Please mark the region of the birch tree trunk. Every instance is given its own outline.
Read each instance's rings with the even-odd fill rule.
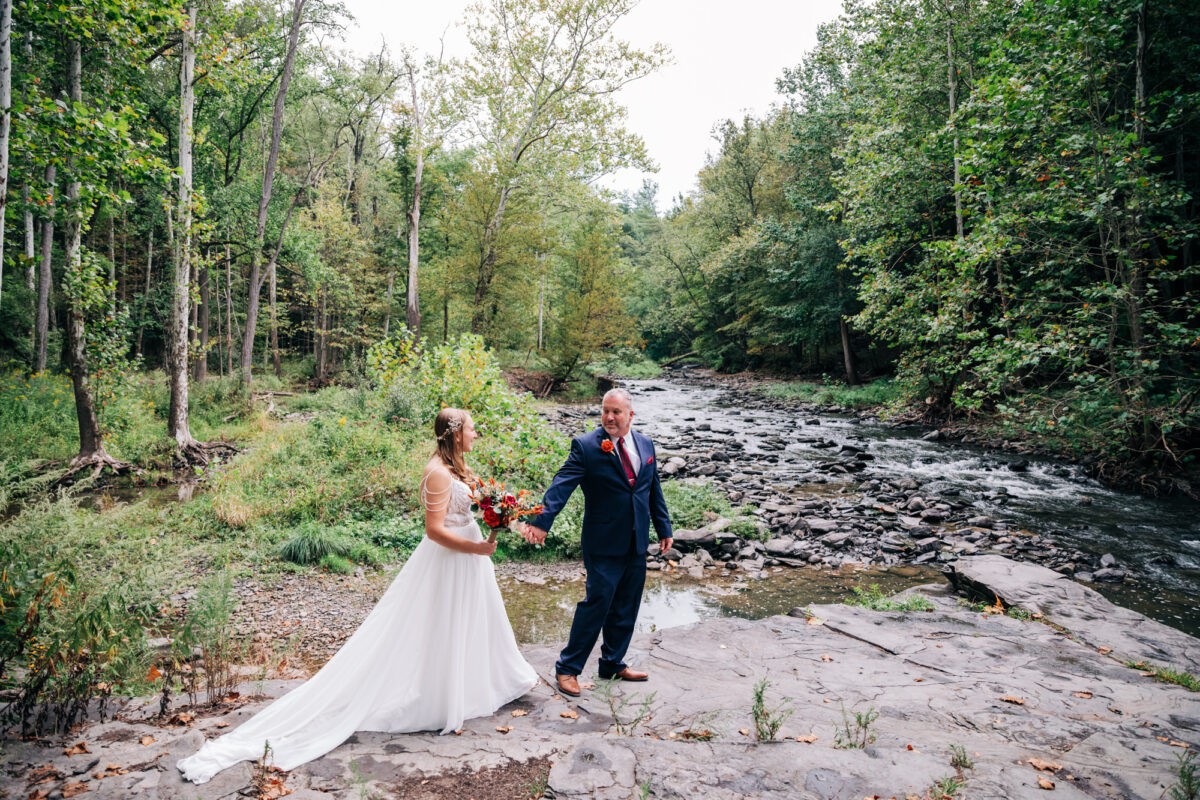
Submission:
[[[154,233],[153,222],[151,225],[148,236],[147,253],[147,261],[146,265],[144,298],[148,300],[151,288],[151,278],[154,249]],[[135,352],[139,357],[143,355],[143,343],[144,321],[139,323]]]
[[[180,75],[180,103],[178,153],[180,173],[176,208],[178,229],[174,238],[174,273],[168,366],[170,397],[168,420],[168,434],[180,449],[196,444],[189,430],[189,395],[188,350],[190,312],[192,189],[192,136],[194,101],[193,78],[195,54],[197,10],[195,4],[187,8],[188,21],[182,39]]]
[[[294,63],[303,11],[307,0],[294,0],[287,52],[274,107],[271,137],[267,163],[264,174],[259,206],[255,241],[251,255],[251,268],[248,286],[247,313],[241,348],[241,383],[248,392],[252,379],[252,359],[261,283],[260,273],[268,207],[271,198],[273,182],[282,132],[284,105]]]

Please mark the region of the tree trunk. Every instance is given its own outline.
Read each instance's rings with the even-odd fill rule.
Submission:
[[[319,312],[317,317],[318,327],[316,341],[317,356],[316,363],[316,378],[318,385],[324,383],[327,360],[327,349],[326,328],[328,319],[327,308],[327,294],[323,286],[320,290]]]
[[[117,274],[115,254],[115,215],[110,214],[108,220],[108,258],[109,262],[108,281],[108,289],[110,313],[115,316],[117,311],[116,304],[116,292]]]
[[[9,156],[9,142],[11,126],[11,85],[12,67],[11,58],[12,0],[0,0],[0,299],[2,301],[5,222],[8,190]]]
[[[421,132],[418,126],[416,141],[416,163],[414,173],[412,204],[407,214],[408,226],[408,277],[406,314],[407,324],[414,337],[420,338],[420,319],[418,285],[419,241],[420,209],[424,161]],[[417,108],[416,86],[414,81],[413,86],[414,109]]]
[[[147,258],[145,276],[144,306],[148,302],[151,288],[151,278],[154,249],[154,231],[153,222],[151,222],[148,238],[147,251]],[[144,309],[143,312],[143,318],[139,323],[135,352],[139,357],[143,355]]]
[[[956,235],[960,242],[964,237],[964,227],[963,206],[960,185],[960,172],[961,162],[959,154],[959,140],[956,117],[957,107],[957,73],[954,56],[952,19],[948,20],[947,37],[948,70],[949,88],[949,123],[953,130],[953,174],[955,207]]]
[[[67,352],[77,416],[80,445],[79,452],[72,461],[72,467],[107,457],[104,450],[87,361],[85,320],[83,308],[83,298],[71,296],[68,292],[67,325]],[[75,156],[67,158],[69,180],[65,195],[65,262],[68,273],[78,273],[83,269],[81,247],[82,210],[80,206],[81,182],[74,173]],[[81,43],[76,40],[69,43],[69,99],[72,104],[82,103],[82,60]]]
[[[197,264],[200,295],[197,324],[199,344],[193,367],[193,380],[198,383],[207,379],[208,357],[210,334],[211,303],[212,297],[210,281],[211,279],[207,259],[204,262]]]
[[[187,9],[188,18],[182,38],[180,77],[180,107],[178,153],[179,163],[179,178],[177,202],[178,226],[174,247],[174,274],[168,367],[170,401],[167,425],[169,435],[181,450],[196,443],[189,430],[189,396],[188,356],[190,287],[191,274],[192,134],[194,101],[193,80],[195,52],[197,10],[194,4]]]
[[[233,374],[233,344],[234,340],[231,270],[232,272],[230,245],[226,243],[225,248],[226,277],[225,284],[225,293],[226,329],[225,333],[226,347],[226,363],[225,374],[229,375]]]
[[[24,251],[26,262],[26,288],[32,292],[36,289],[36,274],[35,221],[33,212],[30,203],[30,191],[28,183],[24,183],[22,190],[22,196],[24,227]]]
[[[851,344],[849,330],[845,316],[839,316],[839,324],[846,376],[848,386],[855,386],[859,385],[859,380],[856,369],[855,359]]]
[[[50,297],[52,278],[52,257],[54,230],[54,203],[56,167],[53,163],[45,167],[45,181],[48,187],[49,198],[42,223],[42,237],[38,284],[38,296],[35,326],[35,372],[40,373],[46,370],[49,323]]]
[[[511,192],[511,187],[506,185],[501,189],[497,207],[486,227],[481,245],[481,256],[474,300],[475,310],[472,316],[471,327],[472,333],[482,333],[490,318],[487,298],[494,273],[496,260],[496,242],[503,219],[507,201]]]
[[[282,131],[284,105],[294,63],[303,11],[307,0],[294,0],[287,52],[274,107],[270,145],[259,204],[255,243],[251,255],[251,268],[248,286],[247,313],[241,351],[241,382],[248,392],[251,383],[251,367],[258,308],[258,296],[261,289],[260,269],[268,207],[270,202]]]

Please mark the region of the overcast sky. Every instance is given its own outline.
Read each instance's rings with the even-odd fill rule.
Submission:
[[[817,26],[838,16],[841,0],[644,0],[617,26],[617,35],[642,48],[661,41],[671,49],[674,63],[659,72],[624,88],[618,98],[629,110],[629,127],[645,139],[650,153],[661,169],[654,176],[627,169],[602,182],[619,191],[636,191],[647,176],[659,183],[659,209],[669,207],[674,196],[694,189],[696,172],[703,166],[706,153],[716,148],[710,133],[715,123],[727,118],[739,118],[747,112],[761,116],[780,100],[774,85],[784,68],[796,65],[815,42]],[[357,23],[346,34],[347,47],[362,53],[377,51],[384,40],[393,52],[404,44],[425,52],[436,52],[442,31],[461,20],[468,0],[442,0],[438,2],[396,2],[392,0],[345,0]],[[452,27],[446,38],[448,55],[467,57],[466,38]]]

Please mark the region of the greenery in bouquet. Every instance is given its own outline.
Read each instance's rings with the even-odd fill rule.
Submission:
[[[472,500],[476,507],[481,510],[484,523],[495,533],[499,529],[504,528],[526,516],[534,516],[541,513],[544,508],[541,504],[534,504],[528,499],[532,496],[527,490],[511,491],[504,484],[493,479],[479,479],[472,493]]]

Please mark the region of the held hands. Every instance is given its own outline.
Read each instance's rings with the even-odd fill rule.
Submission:
[[[479,555],[490,557],[497,550],[497,543],[493,540],[486,540],[475,544],[476,549],[475,553]]]
[[[523,522],[521,526],[520,534],[528,543],[538,545],[544,544],[547,534],[547,532],[535,526]]]

